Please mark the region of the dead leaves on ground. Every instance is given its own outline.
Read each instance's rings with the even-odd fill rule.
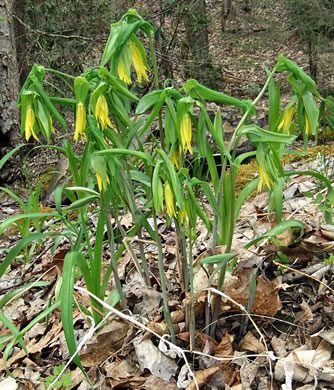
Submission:
[[[194,349],[190,351],[190,333],[186,330],[187,308],[191,302],[189,295],[182,292],[179,285],[177,265],[175,259],[175,240],[163,222],[160,226],[160,232],[165,240],[164,254],[172,320],[177,337],[177,343],[185,352],[188,362],[174,351],[164,347],[158,339],[149,332],[143,334],[132,324],[116,318],[109,320],[105,327],[87,343],[80,353],[81,361],[98,389],[118,388],[163,390],[207,388],[218,388],[224,384],[226,389],[250,388],[253,382],[265,388],[269,386],[270,372],[272,368],[275,380],[284,384],[285,388],[291,388],[292,380],[313,389],[321,382],[334,384],[332,332],[330,327],[325,332],[321,329],[334,322],[334,300],[325,284],[332,281],[324,279],[331,270],[331,265],[322,266],[322,257],[330,255],[334,249],[334,230],[332,225],[324,224],[316,206],[305,198],[293,198],[297,193],[314,188],[314,180],[292,179],[286,192],[285,219],[296,213],[306,224],[305,234],[298,243],[294,242],[294,233],[290,230],[277,237],[279,243],[261,242],[251,251],[240,249],[245,243],[269,230],[273,224],[262,205],[266,203],[263,194],[259,194],[252,203],[243,206],[232,249],[238,252],[238,264],[232,273],[227,274],[224,286],[224,292],[228,298],[221,298],[220,318],[215,339],[205,333],[203,317],[206,302],[212,303],[213,295],[207,292],[207,275],[199,265],[199,258],[209,255],[205,228],[199,228],[199,237],[193,252],[198,258],[194,265],[195,279],[195,312],[197,325]],[[25,336],[29,357],[19,347],[15,347],[7,365],[16,376],[26,379],[27,387],[45,389],[44,377],[51,375],[54,367],[69,357],[58,312],[54,312],[46,325],[38,322]],[[156,250],[154,243],[144,243],[145,249],[150,260],[153,288],[147,288],[135,268],[132,256],[126,251],[118,263],[121,279],[125,284],[125,293],[134,316],[157,334],[161,336],[169,332],[161,309],[162,298],[157,277]],[[63,246],[53,256],[48,252],[41,257],[41,262],[26,276],[31,278],[50,270],[42,279],[51,282],[49,287],[26,293],[3,307],[3,313],[20,329],[40,312],[47,303],[47,292],[52,291],[56,279],[62,270],[63,260],[68,250]],[[250,325],[244,335],[237,333],[244,314],[233,302],[245,307],[248,301],[250,277],[257,272],[255,295],[251,310],[262,334]],[[89,325],[79,311],[75,309],[75,325],[77,341],[87,333]],[[276,278],[277,267],[271,261],[277,259],[277,251],[284,253],[288,259],[287,273]],[[80,384],[80,390],[85,389],[82,374],[77,368],[72,373],[72,388]],[[0,385],[10,389],[18,388],[12,381],[3,379]],[[128,215],[124,215],[121,223],[127,228],[133,223]],[[83,305],[90,305],[87,298],[77,293],[76,297]],[[20,273],[19,262],[13,270],[16,279]],[[9,335],[8,329],[1,327],[0,336]],[[138,242],[132,242],[134,249],[138,251]],[[317,224],[313,223],[315,215],[321,221]],[[224,253],[225,247],[218,247],[219,253]],[[4,373],[5,366],[1,361],[0,370]],[[109,254],[106,250],[104,255],[107,262]],[[272,354],[268,356],[267,346]],[[303,210],[303,214],[298,214],[298,210]],[[284,299],[283,308],[280,296]],[[303,286],[299,281],[303,277]]]

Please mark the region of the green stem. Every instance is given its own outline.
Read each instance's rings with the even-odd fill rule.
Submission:
[[[123,310],[127,310],[128,308],[126,301],[125,295],[122,288],[121,282],[119,277],[117,265],[117,261],[115,247],[115,242],[113,228],[111,222],[111,217],[105,204],[103,195],[101,192],[101,199],[103,206],[103,212],[104,212],[107,229],[109,240],[110,249],[111,255],[111,263],[116,285],[116,287],[120,296],[121,303]]]
[[[192,232],[190,222],[189,220],[189,225],[188,229],[189,229],[188,235],[189,239],[189,268],[190,290],[191,299],[190,312],[190,350],[194,350],[195,346],[195,303],[194,282],[193,262],[192,251]]]
[[[60,71],[55,70],[50,68],[45,68],[45,71],[53,73],[59,76],[66,77],[74,80],[76,77],[62,72]]]
[[[158,249],[158,265],[160,277],[161,289],[163,298],[164,310],[164,314],[167,325],[171,335],[171,339],[172,343],[175,343],[175,333],[168,305],[168,298],[166,286],[165,275],[164,270],[163,255],[161,241],[158,229],[156,213],[153,210],[153,214],[154,228],[156,233],[156,237]]]
[[[149,45],[151,53],[153,69],[155,85],[155,89],[158,90],[160,89],[159,80],[158,70],[156,54],[152,38],[152,34],[151,32],[148,36]],[[161,110],[158,115],[159,131],[161,145],[161,149],[165,152],[165,143],[163,130],[162,115]]]

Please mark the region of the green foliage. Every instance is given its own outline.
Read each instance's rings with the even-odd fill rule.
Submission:
[[[332,254],[330,254],[330,256],[328,258],[324,259],[324,263],[329,265],[333,264],[334,260],[334,255]]]
[[[63,373],[60,378],[59,378],[55,384],[55,387],[58,388],[64,387],[73,385],[72,384],[72,376],[71,372],[67,372],[69,373]],[[65,367],[65,364],[62,364],[53,368],[53,375],[51,375],[45,378],[45,384],[47,388],[49,387]]]
[[[37,213],[40,185],[31,194],[27,206],[14,194],[10,194],[21,205],[23,213],[9,218],[0,225],[0,234],[20,220],[25,223],[20,231],[21,239],[9,252],[0,266],[0,276],[4,274],[13,260],[33,242],[53,238],[55,248],[61,236],[66,237],[70,249],[65,258],[62,279],[57,285],[55,301],[20,332],[5,318],[0,318],[14,335],[5,350],[4,357],[6,361],[15,343],[19,341],[24,349],[22,338],[33,324],[49,315],[52,310],[60,307],[66,341],[74,362],[84,371],[78,355],[73,322],[73,306],[79,304],[82,311],[100,325],[108,313],[102,302],[119,302],[124,310],[128,310],[127,302],[118,271],[118,260],[126,248],[129,252],[138,272],[147,285],[151,287],[149,264],[141,241],[144,231],[157,246],[159,273],[165,320],[173,341],[175,341],[174,329],[169,309],[163,251],[157,218],[165,213],[168,226],[174,224],[181,254],[183,289],[191,298],[187,323],[194,346],[195,323],[192,244],[196,237],[196,228],[201,219],[211,238],[211,254],[199,262],[208,274],[208,286],[212,285],[214,275],[218,275],[218,289],[222,289],[228,264],[237,254],[231,251],[235,227],[241,208],[251,191],[267,189],[269,196],[269,208],[275,208],[278,223],[266,233],[248,243],[246,249],[265,238],[272,240],[289,228],[298,230],[297,242],[303,236],[304,224],[297,220],[282,221],[282,209],[284,177],[298,172],[284,171],[281,158],[286,146],[294,143],[298,131],[302,135],[306,146],[309,135],[317,135],[319,111],[316,98],[322,100],[313,80],[291,60],[280,55],[273,71],[267,70],[267,81],[253,100],[240,100],[207,87],[194,79],[188,80],[180,90],[170,86],[159,89],[157,65],[152,38],[153,28],[131,8],[119,21],[111,25],[111,31],[98,66],[88,67],[77,77],[56,70],[34,65],[22,89],[18,103],[21,108],[21,131],[28,141],[31,136],[50,143],[53,135],[52,119],[56,119],[63,128],[67,127],[67,123],[54,104],[64,104],[75,112],[74,141],[80,139],[85,146],[83,151],[78,153],[68,140],[58,150],[69,162],[71,186],[60,186],[56,188],[54,200],[56,210],[48,213]],[[230,105],[240,110],[240,120],[229,142],[224,141],[223,121],[220,106],[212,120],[206,109],[206,102]],[[144,47],[139,39],[144,34],[149,44],[156,89],[140,99],[129,88],[135,73],[139,83],[148,77],[150,70]],[[256,158],[258,176],[236,196],[236,178],[241,162],[252,156]],[[269,130],[247,122],[249,116],[256,115],[256,106],[269,88]],[[279,83],[275,84],[274,78],[277,72],[287,72],[292,96],[287,106],[281,111]],[[194,177],[187,165],[188,154],[207,163],[209,173],[205,178]],[[78,303],[73,296],[76,279],[81,276],[90,295],[89,306]],[[330,223],[333,192],[329,181],[317,172],[307,171],[300,173],[313,176],[327,186],[326,221]],[[65,91],[59,90],[56,98],[51,98],[45,88],[50,74],[59,76]],[[42,221],[49,216],[56,217],[63,225],[63,231],[42,232]],[[237,149],[245,135],[257,150],[237,156]],[[121,215],[127,212],[132,216],[132,227],[126,230],[121,221]],[[37,3],[36,10],[56,7],[54,2]],[[108,292],[108,286],[113,274],[117,291]],[[141,250],[136,253],[130,243],[135,236]],[[104,248],[110,251],[110,262],[104,266]],[[225,245],[225,254],[214,254],[218,245]],[[213,211],[213,217],[203,205],[204,196]],[[159,139],[151,129],[153,122],[159,126]],[[66,207],[61,203],[64,192],[71,203]],[[90,227],[89,218],[93,212],[98,223]],[[35,233],[29,234],[30,220],[35,222]],[[218,153],[222,170],[218,170],[214,157]],[[255,293],[256,282],[254,273],[250,290]],[[79,8],[73,12],[73,18],[82,12],[79,3],[75,2]],[[35,247],[30,245],[28,259],[34,255]],[[208,134],[215,140],[214,148],[208,143]],[[151,141],[147,144],[141,142],[145,134]],[[76,218],[70,218],[74,210]],[[217,309],[211,320],[218,315]],[[130,108],[135,107],[135,116]]]
[[[108,30],[110,23],[119,19],[126,9],[107,0],[101,0],[96,2],[76,0],[72,1],[59,0],[27,0],[25,3],[25,21],[32,29],[26,29],[27,46],[29,49],[29,61],[28,66],[36,62],[43,63],[46,67],[50,67],[62,71],[76,74],[82,72],[85,67],[97,64],[98,60],[99,54],[103,49],[103,42],[105,38],[105,31]],[[87,63],[87,59],[93,62]],[[68,36],[72,38],[65,38]]]
[[[334,35],[334,6],[332,0],[300,0],[292,1],[288,0],[286,2],[293,26],[297,28],[302,37],[307,38],[315,39],[318,37],[322,39],[327,38],[332,38]],[[321,43],[320,39],[318,43]]]

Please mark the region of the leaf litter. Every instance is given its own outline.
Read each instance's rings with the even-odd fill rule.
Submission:
[[[199,228],[199,239],[196,243],[194,268],[195,274],[194,285],[196,293],[196,344],[193,351],[189,350],[190,335],[185,330],[185,305],[188,299],[180,294],[173,231],[165,226],[162,231],[165,243],[164,249],[172,318],[177,335],[177,344],[183,351],[183,356],[157,337],[167,333],[167,325],[162,319],[161,303],[162,299],[159,285],[155,243],[144,243],[145,250],[151,259],[151,271],[154,276],[153,288],[148,288],[135,268],[131,254],[126,251],[119,261],[120,278],[125,282],[125,292],[133,314],[129,316],[144,325],[143,329],[127,319],[111,318],[97,334],[87,341],[80,352],[80,358],[88,373],[99,372],[95,377],[97,388],[189,389],[204,388],[213,389],[226,388],[237,389],[241,384],[243,389],[273,383],[282,384],[283,388],[292,389],[293,383],[299,383],[302,389],[307,385],[315,388],[321,384],[334,385],[334,364],[331,358],[333,350],[332,332],[329,324],[333,322],[334,299],[330,289],[332,268],[322,260],[333,252],[334,231],[331,225],[325,224],[319,208],[303,195],[305,191],[316,190],[317,183],[314,179],[293,177],[286,188],[284,206],[286,219],[293,215],[306,224],[305,234],[296,245],[291,230],[278,237],[275,243],[265,240],[249,250],[241,249],[246,243],[270,229],[273,222],[261,205],[266,203],[262,193],[244,205],[236,229],[232,250],[238,252],[238,263],[233,272],[227,274],[215,339],[206,334],[203,324],[205,301],[208,297],[206,272],[199,265],[200,258],[207,256],[209,242],[204,229]],[[40,389],[46,388],[44,378],[52,374],[52,368],[69,359],[58,311],[51,314],[48,324],[38,322],[25,336],[29,359],[21,348],[15,347],[7,365],[13,373]],[[35,318],[47,304],[48,294],[55,286],[62,269],[62,263],[68,249],[65,245],[52,256],[49,249],[40,259],[42,267],[37,265],[24,274],[25,280],[20,280],[20,264],[16,263],[5,277],[14,279],[22,285],[43,275],[41,279],[52,283],[47,286],[29,289],[3,306],[2,311],[20,329],[26,321]],[[248,302],[250,277],[257,272],[255,295],[250,316],[253,322],[248,322],[246,334],[240,336],[239,330],[246,313],[242,310]],[[78,343],[91,327],[78,310],[74,317]],[[82,374],[73,367],[71,388],[79,384],[85,389]],[[0,363],[2,378],[0,385],[16,388],[6,373],[4,363]],[[85,294],[77,289],[76,298],[87,305]],[[286,263],[280,263],[277,253],[285,254]],[[132,225],[127,215],[122,221],[127,228]],[[8,330],[2,325],[0,336],[8,335]],[[1,285],[5,295],[7,289],[6,283]],[[216,249],[223,254],[224,247]],[[138,251],[138,244],[132,246]],[[105,252],[105,262],[109,258]]]

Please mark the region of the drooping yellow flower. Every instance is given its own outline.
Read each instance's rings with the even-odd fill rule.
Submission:
[[[56,133],[55,129],[54,129],[52,117],[50,114],[50,123],[51,133],[54,134]]]
[[[141,54],[140,51],[136,45],[133,41],[131,41],[129,46],[130,48],[133,65],[135,69],[137,76],[138,82],[141,84],[143,78],[148,81],[149,79],[147,73],[148,69],[145,65]]]
[[[304,116],[305,120],[305,131],[307,135],[311,135],[312,134],[311,129],[310,122],[307,114],[305,110]]]
[[[107,184],[111,182],[110,181],[108,174],[107,166],[104,157],[100,156],[93,155],[91,159],[91,163],[96,175],[97,182],[98,186],[100,192],[104,191],[107,188]]]
[[[283,129],[283,131],[289,134],[290,134],[289,130],[290,124],[292,120],[295,113],[295,106],[290,106],[285,112],[283,116],[283,118],[278,127],[278,131],[281,131],[279,130]]]
[[[31,105],[29,105],[26,112],[25,125],[25,130],[26,140],[28,141],[32,135],[35,140],[40,141],[34,131],[35,117],[35,115],[33,109]]]
[[[118,72],[119,78],[123,81],[128,85],[131,84],[131,78],[129,74],[123,61],[121,59],[118,65]]]
[[[175,147],[172,152],[170,158],[170,160],[174,166],[178,169],[179,169],[179,152],[178,147]]]
[[[107,125],[111,128],[113,127],[108,116],[109,114],[108,105],[105,96],[101,94],[98,98],[97,101],[95,111],[95,115],[101,129],[104,130]]]
[[[185,198],[183,209],[179,211],[178,216],[179,221],[181,225],[187,226],[189,217],[188,206],[187,201]]]
[[[164,188],[164,192],[166,207],[167,214],[170,218],[175,217],[176,217],[176,214],[174,206],[174,195],[169,183],[166,183]]]
[[[76,110],[76,119],[75,128],[74,141],[77,142],[79,138],[79,135],[86,138],[85,130],[86,126],[86,111],[85,107],[83,103],[79,102],[77,105]]]
[[[184,153],[188,151],[192,154],[193,154],[192,147],[191,148],[192,131],[191,120],[189,114],[185,113],[183,116],[180,127],[181,139],[182,148]]]
[[[107,187],[107,184],[111,183],[110,182],[109,178],[106,174],[104,178],[98,173],[96,171],[96,176],[98,187],[100,192],[104,191]]]
[[[267,187],[270,189],[272,188],[274,183],[273,179],[266,169],[265,166],[261,166],[258,162],[257,164],[257,168],[259,176],[259,181],[257,189],[258,192],[263,191],[261,190],[265,187]]]

